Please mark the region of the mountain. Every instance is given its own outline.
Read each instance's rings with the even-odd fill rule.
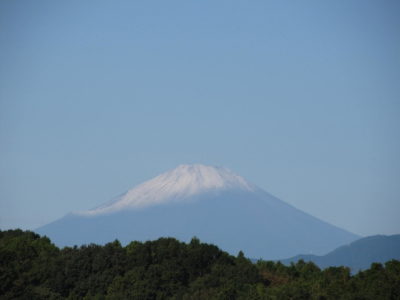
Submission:
[[[376,262],[379,263],[383,263],[393,259],[400,260],[400,234],[388,236],[382,235],[377,235],[363,238],[344,246],[342,246],[323,256],[309,255],[300,255],[287,259],[281,261],[282,263],[287,264],[294,262],[294,263],[301,259],[305,261],[311,261],[318,265],[321,268],[325,268],[331,266],[347,266],[354,272],[361,270],[368,269],[372,263]]]
[[[320,220],[280,200],[247,181],[240,176],[225,168],[200,165],[182,165],[137,186],[109,202],[90,210],[76,213],[71,213],[62,218],[35,230],[49,237],[59,246],[94,243],[105,243],[118,238],[123,244],[133,240],[145,241],[169,236],[188,242],[194,235],[203,241],[216,244],[226,251],[235,254],[242,250],[250,257],[273,259],[293,256],[300,253],[324,254],[339,246],[357,240],[358,236]]]

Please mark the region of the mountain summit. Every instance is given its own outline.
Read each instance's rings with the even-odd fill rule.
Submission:
[[[97,215],[115,212],[127,209],[136,209],[159,204],[165,204],[169,202],[188,201],[194,196],[204,193],[231,190],[255,191],[256,187],[249,183],[242,177],[234,173],[227,168],[208,166],[198,164],[192,165],[181,165],[174,169],[158,176],[135,187],[124,194],[110,202],[88,211],[80,212],[83,215]]]
[[[38,229],[38,233],[47,235],[59,246],[94,243],[104,243],[119,239],[123,244],[135,240],[145,241],[162,237],[174,237],[183,241],[188,241],[194,236],[205,242],[212,243],[233,254],[243,250],[249,257],[269,259],[277,259],[294,256],[300,253],[322,255],[340,246],[356,240],[358,236],[320,220],[295,208],[245,180],[244,178],[225,168],[197,165],[182,165],[141,184],[109,202],[90,210],[70,214]]]

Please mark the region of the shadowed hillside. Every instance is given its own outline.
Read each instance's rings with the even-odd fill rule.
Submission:
[[[281,261],[285,264],[289,264],[301,260],[313,262],[321,268],[326,268],[332,266],[347,266],[354,272],[366,269],[370,267],[371,263],[375,262],[382,263],[392,259],[400,260],[400,235],[385,236],[383,235],[377,235],[360,239],[348,245],[342,246],[323,256],[309,255],[300,255]]]

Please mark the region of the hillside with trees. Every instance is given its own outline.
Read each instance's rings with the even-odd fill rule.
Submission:
[[[0,299],[183,299],[310,299],[400,299],[400,262],[396,260],[389,261],[384,264],[375,263],[368,269],[352,276],[348,267],[332,267],[322,270],[313,263],[302,261],[286,266],[278,262],[260,261],[254,264],[240,252],[236,257],[232,256],[213,245],[202,243],[194,237],[189,244],[183,243],[173,238],[163,238],[153,241],[141,242],[133,241],[124,247],[117,241],[102,246],[93,244],[76,247],[57,248],[47,237],[42,237],[32,232],[19,230],[0,231]]]

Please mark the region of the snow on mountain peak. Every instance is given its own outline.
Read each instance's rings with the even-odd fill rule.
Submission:
[[[119,210],[140,208],[153,205],[175,201],[182,201],[192,196],[203,193],[219,190],[236,189],[252,191],[255,190],[255,186],[247,182],[245,179],[226,168],[220,167],[209,166],[197,164],[191,165],[181,165],[150,180],[138,185],[121,196],[108,203],[94,209],[78,213],[82,215],[95,215],[114,212]]]

